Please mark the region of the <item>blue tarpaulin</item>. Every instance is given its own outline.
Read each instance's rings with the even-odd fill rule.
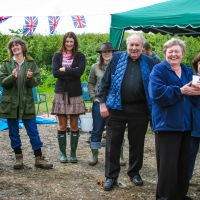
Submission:
[[[56,124],[57,122],[56,118],[55,117],[51,118],[48,118],[40,116],[36,116],[36,123],[39,124]],[[7,120],[8,119],[1,119],[0,122],[0,129],[1,131],[7,129],[8,129]],[[22,120],[19,120],[19,128],[22,128],[23,126]]]

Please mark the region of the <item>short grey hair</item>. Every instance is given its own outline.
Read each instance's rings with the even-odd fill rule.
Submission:
[[[130,37],[133,35],[139,35],[141,37],[142,41],[142,46],[145,46],[143,45],[147,42],[146,41],[143,35],[142,34],[142,33],[136,31],[131,33],[130,33],[126,39],[126,45],[128,45]]]
[[[165,43],[163,46],[163,51],[165,55],[167,50],[167,49],[173,46],[178,45],[181,47],[183,54],[185,54],[186,50],[186,46],[185,42],[180,39],[176,38],[172,38],[166,42]]]
[[[25,41],[20,38],[11,38],[9,42],[8,43],[8,53],[12,56],[13,56],[12,47],[13,43],[16,43],[21,45],[22,47],[22,52],[24,56],[26,56],[28,52],[28,47]]]

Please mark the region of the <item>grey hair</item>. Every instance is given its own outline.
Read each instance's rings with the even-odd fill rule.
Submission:
[[[185,42],[180,39],[176,38],[172,38],[166,42],[165,43],[163,46],[163,51],[165,55],[167,50],[167,49],[173,46],[178,45],[181,47],[183,54],[184,55],[186,51],[186,46]]]
[[[24,56],[26,56],[28,52],[28,47],[25,41],[20,38],[12,38],[8,43],[8,53],[12,56],[13,56],[12,47],[13,43],[16,43],[21,45],[22,47],[22,52]]]
[[[139,35],[141,37],[142,41],[142,46],[145,46],[143,45],[147,42],[146,41],[143,35],[139,32],[135,31],[135,32],[130,33],[126,39],[126,45],[128,45],[130,37],[133,35]]]

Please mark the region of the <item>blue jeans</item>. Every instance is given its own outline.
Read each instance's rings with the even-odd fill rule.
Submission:
[[[30,139],[30,144],[31,142],[32,148],[33,150],[37,150],[43,146],[43,144],[40,139],[38,129],[37,131],[36,119],[24,119],[22,120],[28,135]],[[9,136],[11,141],[11,145],[12,149],[14,149],[18,147],[21,147],[22,145],[19,132],[19,126],[18,119],[17,119],[11,118],[13,119],[7,119],[8,126],[9,130]]]
[[[197,154],[198,154],[200,142],[200,137],[191,137],[190,142],[190,159],[189,174],[189,180],[193,179],[192,178],[194,168]]]
[[[100,112],[100,103],[96,101],[93,102],[92,110],[93,124],[93,128],[91,133],[91,137],[90,148],[93,149],[100,149],[101,147],[101,143],[102,133],[103,133],[106,121],[106,119],[101,117]]]

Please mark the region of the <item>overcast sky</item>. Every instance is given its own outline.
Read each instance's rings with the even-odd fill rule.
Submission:
[[[0,16],[13,16],[13,17],[0,24],[0,32],[5,33],[9,33],[8,29],[22,29],[25,23],[24,16],[38,16],[38,25],[34,33],[49,34],[49,26],[47,16],[60,16],[61,18],[57,27],[56,32],[60,34],[63,34],[68,31],[73,31],[76,33],[109,33],[110,21],[110,14],[115,13],[121,12],[138,8],[162,2],[167,0],[54,0],[56,1],[48,0],[36,0],[32,1],[26,0],[5,0],[1,3],[0,10]],[[86,27],[82,29],[75,29],[70,15],[84,15],[86,19]]]

